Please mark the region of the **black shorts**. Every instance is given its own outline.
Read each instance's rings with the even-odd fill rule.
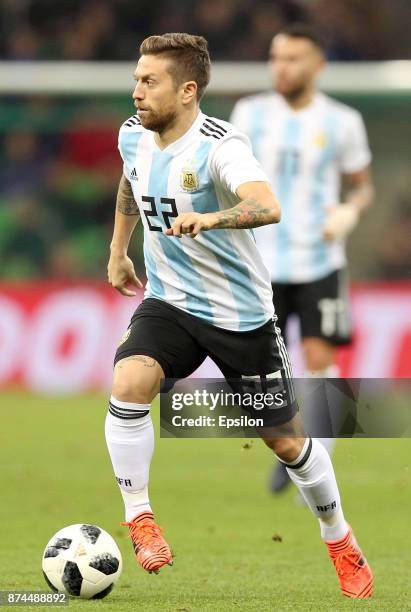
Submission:
[[[227,381],[240,380],[244,377],[260,377],[264,380],[271,379],[270,375],[276,373],[278,378],[282,379],[288,388],[291,384],[291,368],[285,346],[279,330],[271,320],[255,330],[243,332],[231,331],[213,326],[190,314],[159,299],[147,298],[138,307],[133,315],[128,329],[116,353],[114,363],[129,356],[136,355],[146,355],[156,360],[163,369],[166,379],[180,379],[188,377],[200,366],[208,355],[220,369]],[[296,402],[290,402],[285,408],[275,411],[278,416],[278,424],[288,422],[298,411]],[[291,387],[291,397],[295,395]]]
[[[348,296],[348,287],[346,271],[343,269],[335,271],[323,278],[313,282],[294,284],[272,283],[275,311],[278,318],[277,324],[284,335],[289,315],[295,314],[299,317],[302,338],[311,337],[321,338],[335,345],[345,345],[351,343],[351,319]]]

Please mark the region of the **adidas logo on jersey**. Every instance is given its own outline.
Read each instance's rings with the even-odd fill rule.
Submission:
[[[138,178],[137,173],[135,168],[134,167],[130,175],[130,180],[136,180],[137,182]]]

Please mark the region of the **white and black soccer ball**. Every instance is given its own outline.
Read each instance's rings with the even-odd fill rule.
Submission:
[[[64,528],[59,531],[50,539],[43,553],[42,566],[44,577],[49,587],[55,592],[64,592],[70,596],[88,599],[98,599],[103,598],[111,592],[122,571],[122,559],[120,551],[115,541],[106,531],[94,525],[86,524],[75,524]]]

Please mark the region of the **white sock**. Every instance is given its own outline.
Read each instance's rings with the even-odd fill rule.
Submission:
[[[308,378],[338,378],[340,374],[340,369],[335,363],[321,370],[315,370],[307,371],[305,375]],[[325,447],[331,457],[335,448],[336,438],[317,438],[321,444]]]
[[[144,511],[151,511],[148,492],[149,471],[154,448],[154,434],[150,411],[150,404],[141,404],[129,402],[122,402],[111,396],[109,404],[109,411],[106,418],[105,427],[106,440],[116,479],[121,491],[125,507],[125,520],[130,521],[138,514]]]
[[[288,474],[299,490],[312,512],[319,519],[322,538],[327,541],[337,540],[345,536],[348,530],[348,526],[344,518],[341,506],[340,496],[331,460],[323,445],[315,439],[307,438],[299,457],[294,461],[286,464]]]

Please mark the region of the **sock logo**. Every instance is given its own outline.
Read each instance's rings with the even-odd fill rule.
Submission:
[[[317,505],[316,507],[318,512],[326,512],[332,510],[334,510],[337,506],[336,501],[334,501],[329,504],[323,506],[321,505]]]
[[[127,486],[131,487],[132,485],[131,481],[130,479],[126,479],[120,478],[116,476],[116,479],[118,483],[120,486],[123,485],[127,487]]]

